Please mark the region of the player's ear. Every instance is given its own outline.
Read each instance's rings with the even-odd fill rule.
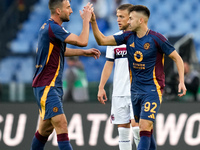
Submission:
[[[59,15],[61,14],[61,9],[60,8],[56,8],[56,14]]]
[[[144,21],[144,18],[141,17],[139,20],[139,22],[141,25]]]

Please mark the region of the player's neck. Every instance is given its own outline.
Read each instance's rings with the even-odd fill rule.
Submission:
[[[132,30],[130,29],[132,28],[128,27],[127,28],[123,30],[123,32],[130,31]]]
[[[51,17],[54,21],[60,25],[62,25],[63,22],[60,20],[60,18],[54,15],[51,15]]]
[[[123,32],[130,31],[132,30],[129,29],[125,29],[127,30],[123,30]]]
[[[136,32],[138,37],[141,38],[145,36],[148,30],[149,30],[147,26],[143,27],[142,29],[142,27],[138,30]]]

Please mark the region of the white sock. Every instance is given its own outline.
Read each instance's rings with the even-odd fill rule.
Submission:
[[[133,135],[134,140],[136,147],[137,148],[140,141],[140,137],[139,133],[140,131],[139,126],[135,126],[137,127],[132,127]]]
[[[119,139],[119,149],[122,150],[132,150],[132,147],[130,139],[130,128],[118,127]]]

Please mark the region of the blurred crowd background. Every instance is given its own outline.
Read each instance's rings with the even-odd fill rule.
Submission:
[[[188,88],[187,95],[181,99],[177,97],[177,87],[178,83],[177,78],[177,70],[172,61],[166,57],[165,62],[166,84],[164,92],[164,101],[174,101],[187,102],[200,101],[199,75],[200,69],[199,65],[200,61],[200,0],[71,0],[72,13],[69,22],[63,24],[66,30],[79,35],[82,29],[82,21],[79,12],[88,1],[94,4],[94,7],[97,18],[97,22],[101,31],[106,35],[110,35],[118,32],[118,25],[116,19],[116,9],[120,4],[127,3],[146,5],[150,10],[151,14],[148,26],[151,29],[164,34],[175,47],[183,59],[185,63],[190,64],[185,66],[187,71],[186,74],[186,81]],[[41,26],[50,16],[50,12],[48,8],[48,0],[1,0],[0,11],[0,78],[0,102],[33,102],[35,99],[33,95],[31,84],[34,70],[35,53],[37,45],[37,40],[38,32]],[[93,47],[99,49],[103,55],[97,60],[93,58],[81,57],[79,59],[84,66],[87,82],[89,101],[94,102],[98,102],[97,99],[98,84],[100,80],[102,70],[106,59],[105,60],[106,46],[98,46],[91,30],[88,45],[85,49]],[[112,75],[106,85],[106,90],[110,100],[111,99],[112,85]],[[63,79],[65,84],[63,89],[67,89],[66,82],[66,74],[64,73]],[[67,63],[65,63],[65,70],[69,67]],[[77,48],[77,47],[71,45],[67,45],[68,47]]]

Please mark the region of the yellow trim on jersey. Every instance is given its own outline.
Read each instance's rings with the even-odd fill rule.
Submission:
[[[160,85],[159,85],[155,75],[155,68],[154,66],[153,75],[153,79],[156,86],[156,87],[158,94],[160,102],[161,104],[162,102],[162,93],[160,89]]]
[[[41,108],[40,115],[42,118],[43,119],[44,119],[45,113],[45,109],[47,97],[49,91],[52,86],[55,86],[55,81],[59,73],[60,67],[60,59],[59,57],[59,61],[57,70],[53,79],[50,84],[50,85],[45,87],[44,92],[41,98],[40,102]]]
[[[132,82],[132,72],[130,68],[129,69],[130,81],[130,85]]]
[[[163,67],[164,65],[165,58],[164,60],[164,58],[165,54],[163,54],[162,63]]]
[[[53,49],[54,46],[51,42],[49,45],[49,50],[47,59],[46,64],[48,63],[49,59]]]
[[[146,35],[148,35],[150,31],[150,29],[148,29],[146,33]]]
[[[39,109],[40,114],[40,118],[41,116],[43,120],[44,119],[45,113],[46,102],[48,93],[50,89],[50,86],[46,86],[44,90],[44,92],[41,98],[40,102],[41,108],[41,112]]]

